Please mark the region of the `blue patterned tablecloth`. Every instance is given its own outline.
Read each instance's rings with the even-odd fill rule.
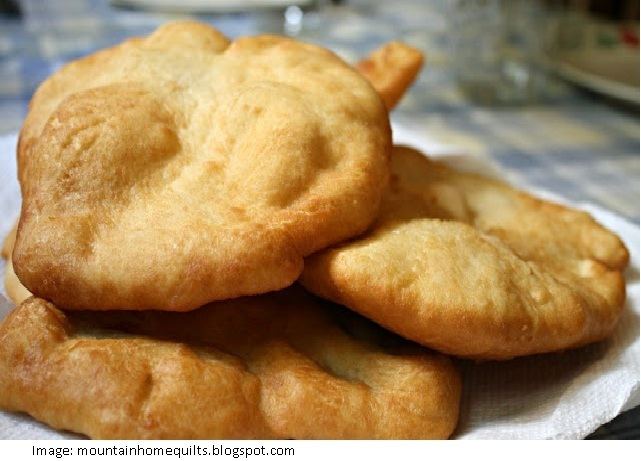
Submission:
[[[305,12],[300,23],[300,12],[292,9],[286,22],[282,11],[199,17],[216,26],[231,37],[262,32],[287,33],[330,47],[348,60],[354,61],[382,43],[394,39],[403,40],[424,50],[427,56],[426,67],[418,81],[393,114],[394,121],[426,133],[430,138],[468,153],[484,157],[503,169],[515,185],[545,189],[575,201],[593,202],[618,213],[634,222],[639,222],[639,109],[613,105],[610,101],[569,87],[553,79],[549,80],[554,94],[535,104],[511,107],[483,107],[468,102],[458,89],[451,68],[450,39],[455,33],[447,16],[451,8],[446,1],[396,0],[392,2],[350,1],[346,5]],[[111,10],[105,0],[52,0],[39,10],[33,9],[21,18],[0,17],[0,134],[18,131],[25,115],[28,102],[37,84],[66,61],[120,41],[127,36],[146,34],[162,23],[178,16]],[[639,412],[637,407],[597,432],[594,437],[639,438]]]

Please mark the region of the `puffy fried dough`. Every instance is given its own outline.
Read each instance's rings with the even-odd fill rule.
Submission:
[[[495,359],[567,349],[602,339],[612,332],[620,315],[625,297],[625,286],[621,272],[628,263],[628,251],[616,236],[596,223],[588,214],[534,198],[503,183],[472,174],[458,172],[413,150],[396,147],[392,159],[392,187],[385,199],[379,220],[364,237],[314,255],[306,260],[301,282],[314,293],[343,304],[406,337],[441,351],[461,356]]]
[[[23,206],[13,259],[15,272],[30,291],[63,307],[77,309],[139,309],[190,310],[211,301],[276,290],[291,284],[300,273],[305,255],[364,231],[375,218],[389,171],[390,130],[387,114],[379,96],[359,73],[327,50],[285,38],[262,36],[239,39],[230,44],[218,31],[201,24],[184,22],[165,25],[147,38],[130,40],[65,66],[45,82],[35,94],[19,140],[18,159]]]
[[[384,100],[386,107],[390,110],[398,103],[406,91],[414,81],[423,65],[423,55],[419,50],[400,42],[389,42],[371,53],[367,58],[357,63],[356,67],[370,82]]]
[[[395,346],[402,349],[388,352],[373,343],[346,334],[330,306],[324,305],[296,286],[278,293],[222,302],[187,313],[115,311],[111,312],[61,311],[42,299],[31,298],[13,311],[0,327],[0,407],[13,411],[23,411],[56,428],[71,430],[97,438],[446,438],[452,433],[458,418],[460,387],[459,375],[447,358],[414,346]]]

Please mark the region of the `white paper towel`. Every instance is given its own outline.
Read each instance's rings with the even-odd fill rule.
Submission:
[[[625,310],[618,328],[612,338],[604,342],[569,352],[521,358],[505,362],[478,363],[467,361],[458,362],[463,373],[464,389],[460,422],[455,437],[466,439],[578,439],[584,437],[623,411],[639,404],[639,227],[614,214],[593,205],[573,203],[572,205],[589,211],[598,221],[618,234],[630,250],[631,262],[626,272],[627,298]],[[20,199],[15,167],[15,136],[0,137],[0,237],[4,237],[11,227],[19,212]],[[496,167],[478,159],[458,155],[455,148],[440,145],[402,127],[394,127],[395,141],[412,145],[432,155],[446,156],[458,167],[496,175]],[[0,412],[0,439],[45,439],[78,437],[72,434],[53,430],[27,416]],[[0,296],[0,318],[7,314],[11,306]],[[566,201],[540,191],[534,192],[560,202]]]

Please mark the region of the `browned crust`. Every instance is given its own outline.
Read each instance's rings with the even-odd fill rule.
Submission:
[[[447,358],[417,348],[410,352],[390,354],[371,344],[355,340],[336,327],[326,312],[299,290],[289,290],[276,294],[236,300],[187,313],[63,312],[41,299],[31,298],[15,309],[0,326],[0,408],[26,412],[55,428],[75,431],[96,438],[201,438],[296,438],[347,439],[446,438],[452,433],[457,423],[461,388],[459,375]]]
[[[164,26],[146,39],[135,39],[66,65],[38,88],[20,136],[18,159],[23,205],[13,261],[15,272],[26,287],[35,294],[70,309],[159,309],[185,311],[212,301],[276,290],[292,284],[302,270],[303,256],[363,232],[375,217],[387,181],[391,135],[387,114],[378,96],[360,75],[329,51],[288,39],[267,36],[241,39],[230,45],[218,32],[206,26],[187,22]],[[227,86],[238,65],[248,75],[253,65],[260,82],[236,96],[232,89],[190,101],[189,84],[206,93],[208,87],[195,79],[205,72],[194,63],[210,60],[219,64],[228,59],[230,68],[214,74]],[[229,159],[202,159],[229,146],[240,146]],[[203,103],[209,96],[226,117],[208,120],[217,113]],[[265,117],[244,117],[249,109],[268,113]],[[274,88],[262,88],[271,78]]]
[[[374,51],[366,58],[357,63],[356,68],[366,77],[381,96],[388,110],[392,110],[398,103],[407,90],[413,83],[423,65],[424,59],[421,51],[401,42],[389,42]]]
[[[568,349],[606,338],[613,332],[624,306],[625,282],[622,273],[628,262],[628,251],[618,237],[598,224],[586,213],[534,198],[507,185],[475,175],[457,172],[410,149],[396,148],[393,159],[393,187],[385,200],[379,221],[364,237],[308,257],[300,282],[315,294],[345,305],[403,336],[435,349],[455,355],[483,359],[505,359],[517,356]]]

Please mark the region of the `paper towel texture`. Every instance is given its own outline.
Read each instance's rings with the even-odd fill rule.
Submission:
[[[598,221],[618,234],[630,250],[630,265],[625,273],[627,284],[626,307],[614,336],[606,341],[573,351],[514,359],[510,361],[477,363],[463,360],[458,361],[463,373],[464,388],[460,422],[454,437],[464,439],[581,439],[622,412],[639,404],[639,227],[616,215],[593,205],[568,203],[591,213]],[[15,136],[0,137],[0,237],[4,238],[19,213],[20,197],[15,168]],[[497,176],[496,168],[478,159],[454,154],[457,150],[440,146],[416,133],[395,126],[394,134],[395,142],[408,144],[429,153],[450,158],[456,167]],[[27,416],[0,412],[0,439],[54,439],[77,438],[77,435],[53,430]],[[0,317],[4,317],[11,307],[4,297],[0,297]],[[541,191],[530,191],[540,196],[565,203],[562,199]],[[4,272],[4,263],[0,263],[0,271]]]

